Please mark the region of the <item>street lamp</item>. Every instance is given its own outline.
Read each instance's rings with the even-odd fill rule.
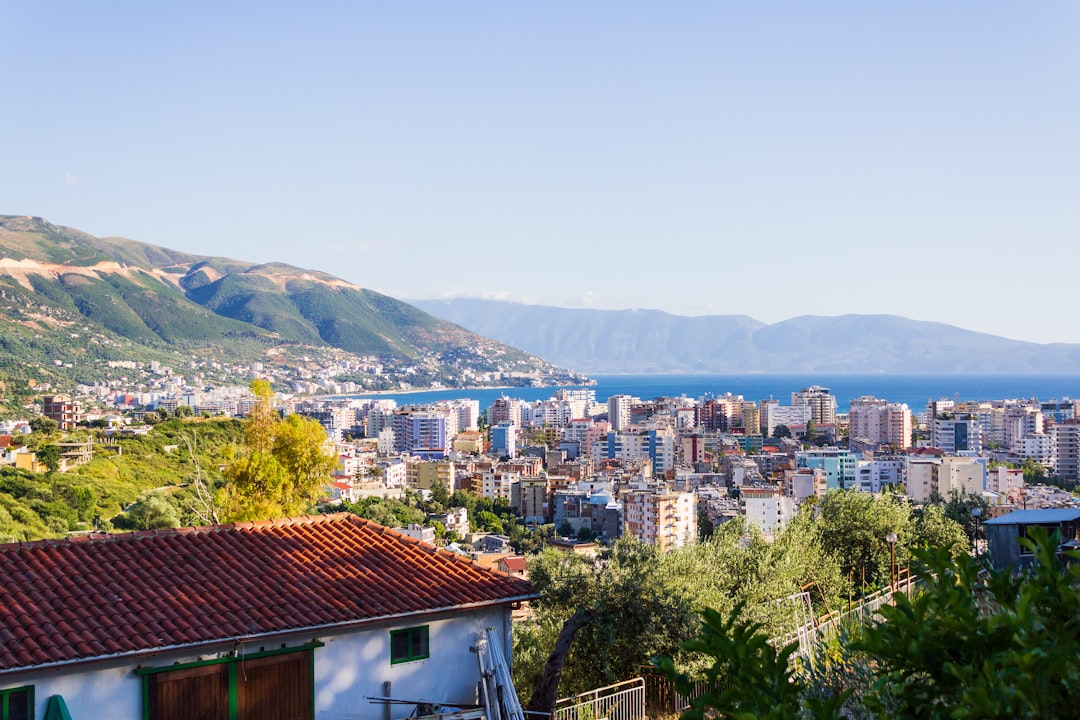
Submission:
[[[971,514],[975,524],[973,535],[973,543],[972,541],[974,555],[978,557],[979,551],[978,540],[979,528],[979,524],[982,512],[981,507],[976,506],[971,509]]]
[[[889,543],[890,549],[890,580],[892,593],[896,591],[896,576],[895,553],[895,546],[898,539],[897,532],[891,531],[886,536],[885,540]]]

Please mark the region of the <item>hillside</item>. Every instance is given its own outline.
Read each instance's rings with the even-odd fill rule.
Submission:
[[[479,333],[546,358],[555,363],[592,374],[663,373],[829,372],[835,373],[1080,373],[1080,344],[1043,345],[1012,340],[941,324],[885,315],[803,316],[769,325],[745,316],[681,317],[653,310],[611,311],[561,308],[462,298],[450,300],[412,300],[417,307]]]
[[[392,373],[397,369],[446,384],[483,384],[483,374],[541,376],[556,382],[568,375],[531,355],[485,338],[407,304],[324,273],[280,264],[255,264],[224,258],[199,256],[124,239],[96,237],[34,217],[0,216],[0,373],[17,380],[56,376],[83,382],[93,378],[92,368],[106,361],[131,359],[176,362],[195,354],[240,363],[262,360],[267,350],[295,347],[338,351],[375,359]]]

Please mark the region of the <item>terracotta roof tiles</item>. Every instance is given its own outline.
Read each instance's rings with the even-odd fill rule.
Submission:
[[[530,583],[506,576],[353,515],[339,514],[265,522],[141,532],[69,540],[0,545],[0,671],[185,645],[368,621],[392,615],[426,612],[465,605],[503,603],[535,596]]]

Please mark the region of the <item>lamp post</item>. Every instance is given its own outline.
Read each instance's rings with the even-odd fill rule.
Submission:
[[[895,546],[898,539],[897,532],[891,531],[886,536],[885,540],[889,543],[890,549],[890,583],[892,592],[895,592],[896,588],[896,576],[895,553]]]
[[[976,506],[971,509],[971,514],[975,524],[973,534],[973,554],[977,557],[979,553],[978,537],[979,533],[979,523],[981,518],[982,510],[980,506]]]

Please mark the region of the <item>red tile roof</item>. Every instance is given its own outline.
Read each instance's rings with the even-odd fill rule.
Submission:
[[[54,541],[0,545],[0,671],[299,630],[360,623],[397,615],[471,605],[499,604],[536,596],[530,583],[491,571],[467,560],[348,513],[274,521],[143,532]]]

